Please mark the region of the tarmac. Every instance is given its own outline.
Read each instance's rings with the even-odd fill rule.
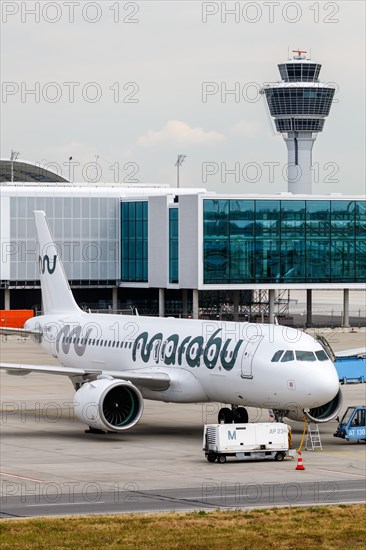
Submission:
[[[323,451],[303,451],[304,472],[296,470],[296,460],[248,462],[229,461],[225,464],[208,463],[202,450],[202,433],[204,423],[215,423],[219,405],[215,403],[180,405],[146,401],[142,420],[133,428],[123,433],[97,435],[84,432],[86,426],[74,417],[72,404],[74,391],[68,377],[34,374],[13,377],[2,371],[0,375],[1,417],[1,517],[20,517],[41,515],[194,509],[229,507],[257,507],[267,505],[289,505],[364,502],[366,494],[366,444],[341,440],[333,437],[337,420],[319,426]],[[19,363],[58,364],[33,342],[15,337],[3,337],[1,343],[1,361]],[[366,328],[350,329],[327,329],[322,332],[329,340],[334,350],[363,347],[366,343]],[[351,405],[366,404],[366,384],[342,385],[344,401],[341,414]],[[294,448],[300,445],[303,427],[301,423],[289,422],[292,427]],[[269,421],[268,411],[249,409],[250,421]]]

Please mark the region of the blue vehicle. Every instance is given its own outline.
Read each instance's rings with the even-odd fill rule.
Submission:
[[[366,441],[366,406],[352,406],[348,407],[339,424],[336,431],[333,435],[336,437],[342,438],[347,441],[351,440]]]

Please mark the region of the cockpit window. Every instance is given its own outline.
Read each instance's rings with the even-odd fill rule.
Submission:
[[[284,350],[281,350],[277,351],[274,355],[271,360],[271,362],[278,362],[283,353]]]
[[[318,360],[322,361],[326,361],[330,359],[329,358],[325,352],[324,350],[318,350],[320,351],[316,351],[315,354],[318,359]]]
[[[284,354],[281,360],[281,362],[286,362],[295,360],[294,359],[294,352],[291,350],[287,350]]]
[[[309,362],[316,361],[316,358],[313,352],[311,351],[296,351],[296,359],[299,361],[305,361]]]

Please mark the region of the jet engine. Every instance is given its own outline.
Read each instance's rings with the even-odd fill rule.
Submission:
[[[327,422],[335,418],[338,414],[342,406],[343,400],[341,390],[339,390],[336,396],[332,400],[325,404],[311,409],[304,409],[303,411],[295,410],[291,410],[287,412],[284,416],[288,417],[289,419],[301,421],[306,417],[309,422],[323,423]]]
[[[94,381],[85,383],[76,393],[74,397],[74,408],[76,416],[92,428],[105,431],[121,432],[132,427],[140,420],[143,410],[143,399],[139,390],[131,382],[117,380],[110,378],[102,378]]]

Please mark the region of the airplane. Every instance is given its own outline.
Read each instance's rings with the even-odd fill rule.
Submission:
[[[89,432],[96,433],[120,432],[131,428],[141,419],[145,399],[176,403],[218,402],[231,405],[220,408],[218,415],[218,423],[248,422],[248,405],[272,410],[277,421],[285,417],[295,420],[308,420],[320,423],[334,419],[340,411],[342,399],[337,372],[332,361],[320,343],[304,332],[289,327],[271,324],[240,323],[111,314],[94,314],[81,310],[73,297],[58,250],[50,231],[45,212],[34,211],[39,257],[40,277],[44,314],[27,320],[23,329],[0,327],[0,333],[29,336],[50,355],[59,360],[61,366],[1,363],[0,368],[14,375],[26,375],[32,372],[68,376],[75,388],[74,405],[75,416],[89,426]]]

